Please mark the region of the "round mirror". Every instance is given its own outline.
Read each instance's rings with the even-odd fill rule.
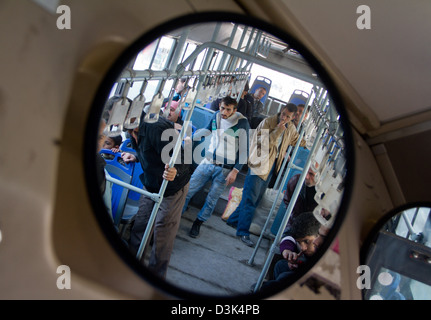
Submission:
[[[363,290],[363,295],[365,300],[429,300],[431,296],[431,281],[430,277],[431,271],[431,204],[427,203],[406,205],[391,212],[379,221],[364,243],[361,252],[362,275],[359,283]]]
[[[148,32],[127,49],[112,67],[96,95],[87,128],[86,161],[88,188],[98,221],[109,239],[124,260],[148,281],[168,293],[180,297],[236,297],[246,295],[265,297],[283,290],[311,269],[333,243],[346,211],[353,175],[353,158],[352,139],[348,121],[337,92],[326,72],[308,51],[295,39],[267,24],[244,16],[214,13],[182,17]]]

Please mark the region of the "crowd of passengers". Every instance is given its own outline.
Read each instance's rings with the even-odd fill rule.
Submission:
[[[205,128],[187,128],[183,145],[206,139],[203,159],[198,163],[186,164],[183,158],[171,168],[162,158],[163,149],[171,141],[163,141],[161,137],[164,130],[175,129],[178,134],[184,124],[181,115],[180,97],[184,92],[185,82],[180,80],[168,109],[161,111],[159,119],[153,123],[142,121],[148,108],[144,110],[139,127],[126,132],[135,153],[120,151],[122,136],[110,137],[99,134],[99,149],[109,149],[115,152],[122,152],[120,157],[126,162],[138,162],[142,167],[143,173],[140,177],[144,190],[158,194],[164,179],[168,181],[155,221],[152,233],[151,251],[147,267],[165,279],[179,224],[182,216],[188,209],[189,202],[197,192],[202,192],[207,182],[211,183],[205,202],[196,217],[189,232],[190,237],[197,238],[201,232],[201,227],[211,216],[218,200],[225,189],[236,181],[239,172],[245,167],[247,171],[243,187],[241,202],[225,222],[227,226],[235,228],[237,237],[245,246],[254,247],[249,230],[255,212],[271,180],[278,175],[289,145],[295,146],[299,137],[299,122],[305,106],[286,103],[277,114],[266,117],[262,115],[263,109],[262,98],[268,91],[263,87],[258,87],[252,95],[247,84],[239,101],[229,96],[214,101],[209,108],[216,111]],[[314,254],[323,241],[329,230],[318,222],[312,213],[317,204],[314,199],[317,173],[310,168],[295,204],[280,244],[280,260],[275,264],[273,279],[268,284],[282,279],[290,275],[309,257]],[[132,253],[136,255],[146,229],[155,202],[149,196],[141,195],[139,202],[139,208],[134,218],[128,244]],[[289,180],[283,198],[284,203],[288,206],[299,177],[299,173]],[[113,103],[122,97],[113,96],[106,105],[101,128],[102,133],[109,116]],[[267,148],[268,153],[264,160],[260,157],[263,146]],[[240,148],[237,141],[247,142],[246,147]],[[225,139],[225,135],[233,135],[236,139]],[[329,217],[330,213],[322,211],[322,215]],[[185,157],[185,152],[179,152],[181,157]],[[305,146],[304,139],[299,145]]]

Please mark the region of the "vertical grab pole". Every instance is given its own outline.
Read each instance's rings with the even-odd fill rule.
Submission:
[[[280,241],[288,220],[290,216],[303,184],[305,180],[305,177],[311,164],[311,160],[318,145],[320,143],[322,134],[326,127],[325,121],[321,121],[320,127],[313,144],[308,157],[293,194],[288,206],[286,213],[279,228],[278,232],[274,241],[272,245],[269,253],[255,287],[253,292],[255,292],[260,288],[264,278],[266,275],[275,252]]]
[[[164,193],[168,183],[168,180],[164,179],[162,183],[161,187],[159,191],[159,198],[156,202],[154,206],[151,214],[143,237],[136,256],[139,261],[141,258],[150,236],[161,201],[162,203]],[[178,155],[181,148],[182,141],[184,137],[187,127],[183,126],[179,134],[178,139],[175,145],[172,156],[169,163],[169,168],[173,167],[176,161]],[[190,120],[196,101],[197,94],[194,99],[190,110],[188,110],[184,123],[188,123]],[[197,90],[199,90],[202,86],[202,82],[199,82]]]
[[[279,171],[276,181],[274,185],[274,189],[277,189],[281,175],[280,173],[283,172],[287,162],[288,157],[286,156]],[[304,110],[302,115],[298,124],[298,127],[301,127],[301,124],[303,120],[305,114],[307,110],[308,104],[310,100],[311,96],[312,93],[311,92],[304,106]],[[288,155],[289,154],[291,150],[291,146],[289,146],[289,148],[287,151],[286,155]],[[292,160],[294,159],[292,153]],[[299,142],[302,139],[298,139]]]
[[[267,218],[258,240],[255,246],[255,248],[248,262],[249,265],[253,265],[254,259],[260,246],[264,234],[275,209],[276,204],[281,193],[281,189],[278,189],[278,191],[275,199]],[[296,155],[303,137],[305,131],[302,129],[298,140],[295,146],[292,156],[292,160],[296,158]],[[284,186],[284,184],[291,168],[290,164],[289,163],[288,168],[286,173],[283,177],[282,182]]]
[[[293,163],[296,158],[297,153],[301,142],[305,134],[305,130],[304,126],[301,126],[305,113],[306,113],[311,96],[316,87],[313,87],[312,91],[309,96],[304,107],[304,111],[297,126],[301,128],[299,137],[292,154],[291,160],[287,166],[287,171],[283,176],[282,181],[280,185],[284,185],[290,172],[290,168],[297,167]],[[251,257],[248,262],[249,265],[253,265],[255,257],[259,248],[265,232],[268,226],[269,222],[272,217],[278,199],[281,192],[281,188],[279,188],[274,202],[269,213],[256,245]],[[284,168],[286,165],[288,157],[284,158],[282,166],[280,169],[279,173],[283,172]],[[275,183],[274,188],[276,187],[280,180],[281,174],[279,174]],[[292,146],[289,146],[286,155],[290,153]],[[301,168],[296,168],[299,169],[304,170]]]
[[[168,182],[166,179],[164,179],[161,186],[158,194],[158,198],[153,208],[142,239],[136,255],[137,260],[141,260],[143,252],[147,244],[152,230],[154,225],[156,216],[164,195]],[[183,126],[180,132],[174,148],[172,156],[169,163],[169,168],[173,167],[175,163],[182,145],[182,141],[186,132],[187,126]],[[196,101],[197,95],[195,95],[193,102],[190,109],[187,113],[185,118],[184,123],[189,123]],[[202,81],[200,81],[196,90],[199,91],[202,86]]]

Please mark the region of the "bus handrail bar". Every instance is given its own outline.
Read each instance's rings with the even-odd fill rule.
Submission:
[[[145,248],[147,244],[152,230],[154,225],[156,216],[158,212],[160,205],[163,199],[163,196],[169,181],[164,178],[158,194],[159,198],[154,205],[150,216],[146,228],[136,255],[136,258],[140,261],[142,257]],[[172,156],[169,163],[169,168],[172,168],[176,162],[177,157],[181,148],[182,142],[184,138],[186,131],[186,126],[183,126],[180,132],[173,151]],[[189,123],[196,103],[197,95],[196,95],[191,106],[190,110],[187,111],[186,118],[184,119],[184,123]],[[196,91],[198,91],[202,88],[202,83],[200,80]]]
[[[183,62],[179,64],[176,70],[177,77],[182,77],[185,72],[186,67],[204,50],[208,48],[217,49],[232,55],[234,56],[238,56],[243,59],[263,66],[276,71],[287,74],[310,83],[315,84],[320,86],[321,84],[317,79],[312,76],[307,76],[285,66],[276,64],[263,59],[224,45],[214,42],[206,42],[195,49]]]
[[[286,210],[286,213],[283,219],[276,236],[271,246],[271,249],[267,257],[263,268],[254,289],[254,293],[255,292],[260,289],[261,286],[270,266],[271,261],[278,246],[294,206],[299,195],[299,193],[305,180],[306,175],[310,166],[313,155],[318,146],[321,141],[321,137],[323,133],[326,128],[326,126],[321,122],[314,142],[311,148],[310,152],[303,170],[301,174],[292,196],[291,200]]]
[[[113,177],[107,173],[105,174],[106,180],[126,188],[132,191],[145,195],[149,197],[154,201],[157,202],[159,199],[159,195],[155,193],[151,193],[142,189],[132,185],[124,182],[120,180]]]

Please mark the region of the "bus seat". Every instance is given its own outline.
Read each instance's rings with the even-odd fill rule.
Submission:
[[[140,193],[130,190],[128,196],[126,203],[122,220],[127,220],[129,219],[136,214],[139,204],[139,199],[141,195]],[[140,179],[140,175],[143,173],[142,166],[137,162],[134,167],[132,178],[130,184],[138,188],[142,189],[143,185]]]
[[[139,207],[139,201],[141,194],[132,190],[129,190],[128,196],[125,204],[123,214],[120,221],[120,236],[123,238],[127,229],[134,219],[138,211]],[[138,188],[142,189],[143,185],[140,179],[140,175],[144,172],[143,171],[142,167],[139,162],[135,162],[132,178],[130,184]]]
[[[126,183],[131,183],[132,175],[134,167],[134,163],[126,163],[122,160],[121,156],[121,152],[114,153],[110,150],[106,149],[101,149],[100,153],[105,160],[106,164],[105,169],[112,177],[120,180]],[[128,195],[129,189],[125,188],[114,183],[112,186],[112,195],[111,199],[112,203],[112,217],[115,225],[118,226],[120,222]]]
[[[303,104],[305,105],[306,101],[307,102],[309,95],[310,94],[306,92],[301,90],[295,89],[290,98],[288,102],[296,105]]]
[[[268,97],[272,83],[272,80],[268,78],[261,76],[257,76],[252,85],[249,91],[249,94],[253,94],[259,87],[263,87],[266,89],[266,93],[264,97],[261,98],[261,102],[265,105],[266,100]]]
[[[196,106],[193,111],[193,113],[190,120],[195,129],[200,129],[206,127],[210,121],[212,117],[215,112],[209,109],[202,107]],[[185,112],[184,116],[184,118],[186,114]]]
[[[132,154],[136,155],[136,152],[132,147],[130,138],[128,138],[124,140],[120,146],[120,150],[124,152],[132,153]]]
[[[271,233],[276,235],[280,227],[282,221],[284,217],[287,207],[283,201],[282,201],[280,205],[277,213],[273,223],[271,227]],[[309,154],[309,150],[304,147],[299,147],[295,158],[293,163],[298,166],[302,168],[304,167]],[[282,189],[282,196],[285,192],[289,181],[293,176],[301,173],[302,171],[295,169],[291,168],[288,176],[284,185]]]

